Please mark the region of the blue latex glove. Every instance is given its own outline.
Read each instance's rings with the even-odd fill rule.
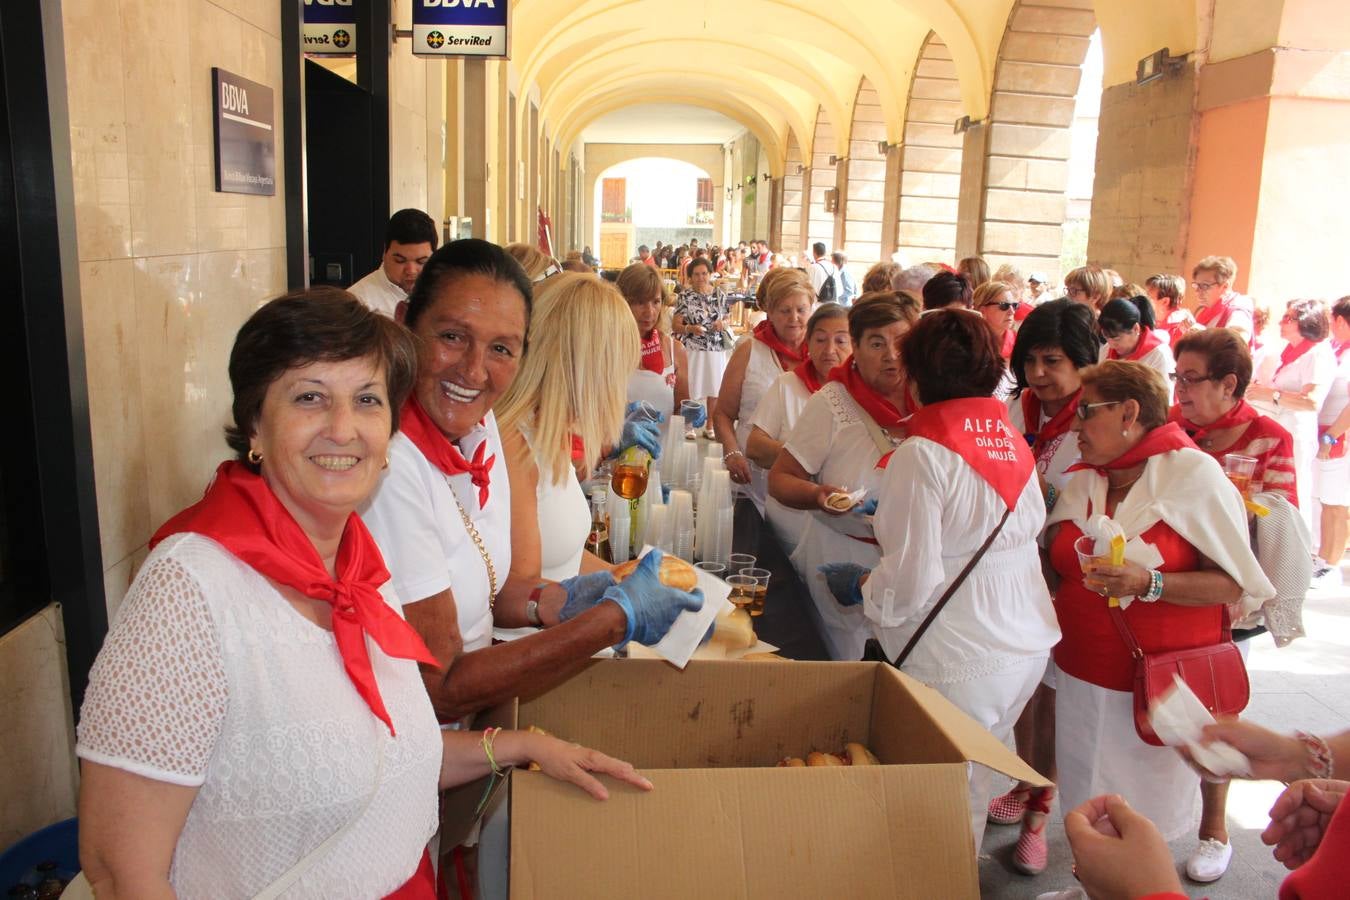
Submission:
[[[707,422],[707,410],[706,405],[700,403],[694,416],[690,417],[686,417],[685,421],[687,426],[694,428],[702,427]]]
[[[604,591],[604,599],[612,600],[623,609],[628,619],[628,628],[620,646],[631,640],[649,646],[656,644],[664,637],[681,612],[701,609],[704,599],[701,589],[687,592],[665,586],[659,581],[659,570],[663,554],[658,550],[651,550],[641,561],[632,575]]]
[[[661,452],[661,436],[659,425],[665,417],[644,401],[636,401],[628,405],[620,439],[611,453],[611,458],[616,457],[629,447],[638,446],[647,451],[653,459],[659,459]]]
[[[592,573],[579,575],[559,582],[566,591],[567,596],[559,617],[561,622],[565,622],[593,607],[601,601],[606,590],[616,584],[616,580],[609,571],[600,571]]]
[[[838,603],[843,606],[853,606],[862,602],[861,587],[861,578],[868,573],[869,569],[854,563],[838,562],[840,563],[827,563],[817,567],[819,572],[825,577],[827,585]]]
[[[707,631],[699,643],[700,647],[707,645],[711,640],[716,630],[716,621],[710,625]]]
[[[878,507],[878,499],[874,497],[864,501],[854,508],[854,512],[860,515],[874,515]]]

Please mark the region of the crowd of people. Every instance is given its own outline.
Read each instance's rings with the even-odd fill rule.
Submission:
[[[79,724],[81,859],[94,890],[109,896],[436,896],[437,790],[529,762],[603,800],[599,772],[650,789],[628,763],[538,733],[467,729],[473,713],[560,684],[606,648],[655,643],[703,597],[662,584],[657,550],[623,580],[585,545],[591,517],[582,485],[603,459],[637,446],[658,457],[664,440],[650,409],[719,441],[732,483],[770,523],[807,590],[812,620],[833,660],[884,659],[942,694],[1054,783],[1015,785],[997,798],[987,770],[975,766],[969,792],[976,847],[987,823],[1021,826],[1012,865],[1029,875],[1047,867],[1046,821],[1058,797],[1084,884],[1095,897],[1179,891],[1164,842],[1199,829],[1185,871],[1197,882],[1220,878],[1231,858],[1221,791],[1172,749],[1144,742],[1133,711],[1136,655],[1249,643],[1309,586],[1289,583],[1290,553],[1319,584],[1334,578],[1347,540],[1350,301],[1291,300],[1279,322],[1280,340],[1262,344],[1257,305],[1235,291],[1233,260],[1210,256],[1194,267],[1195,315],[1183,308],[1184,279],[1161,273],[1136,286],[1095,265],[1069,271],[1059,298],[1043,274],[969,258],[950,265],[873,265],[855,290],[846,258],[817,243],[798,265],[778,265],[762,240],[727,248],[647,246],[611,282],[526,246],[462,239],[439,248],[431,218],[407,209],[391,217],[380,267],[349,289],[298,290],[264,304],[240,329],[231,354],[229,452],[201,499],[161,526],[96,662]],[[1341,872],[1314,845],[1350,845],[1343,781],[1298,781],[1275,809],[1269,836],[1306,891]],[[1348,737],[1283,739],[1239,722],[1213,732],[1248,753],[1255,777],[1333,778]],[[1256,553],[1250,534],[1267,515],[1287,538]],[[496,643],[493,629],[529,628],[525,637]],[[1100,555],[1110,535],[1124,542],[1118,557]]]

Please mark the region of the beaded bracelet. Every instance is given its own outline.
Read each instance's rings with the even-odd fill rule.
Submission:
[[[730,458],[735,456],[739,456],[744,457],[745,455],[742,451],[738,449],[725,453],[722,458],[724,463]]]
[[[1045,505],[1047,513],[1052,511],[1058,498],[1058,492],[1054,485],[1048,484],[1046,486]]]
[[[1334,760],[1332,751],[1328,743],[1322,738],[1299,730],[1295,736],[1304,746],[1307,757],[1305,765],[1310,777],[1322,779],[1330,779],[1334,771]]]
[[[1163,590],[1163,577],[1161,572],[1155,569],[1149,571],[1150,579],[1150,585],[1148,591],[1137,598],[1142,602],[1150,603],[1155,602],[1161,598]]]
[[[506,770],[499,765],[495,759],[493,750],[493,746],[496,735],[503,729],[499,727],[491,727],[484,730],[483,736],[481,740],[481,745],[494,775],[499,776],[504,775]]]

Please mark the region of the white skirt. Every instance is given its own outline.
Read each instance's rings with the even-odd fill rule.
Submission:
[[[730,355],[728,351],[720,351],[687,349],[688,369],[689,398],[701,401],[708,397],[717,397],[720,389],[722,377]]]
[[[1337,459],[1315,460],[1315,492],[1317,500],[1322,504],[1330,506],[1350,506],[1350,455]]]
[[[1147,745],[1136,735],[1133,718],[1133,693],[1101,688],[1059,670],[1056,679],[1056,753],[1062,809],[1067,812],[1099,794],[1121,794],[1133,808],[1153,821],[1167,842],[1181,838],[1198,827],[1200,776],[1183,761],[1174,748]]]
[[[811,606],[824,643],[832,659],[850,661],[861,660],[865,642],[871,635],[871,628],[862,603],[848,607],[840,606],[817,567],[828,562],[852,562],[871,570],[880,563],[879,546],[851,538],[819,522],[816,513],[808,512],[801,538],[790,558],[801,579],[809,588],[813,602]]]

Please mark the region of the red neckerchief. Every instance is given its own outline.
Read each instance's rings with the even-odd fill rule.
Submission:
[[[1015,344],[1016,334],[1012,328],[1008,328],[1003,332],[1002,345],[1000,351],[1002,359],[1006,360],[1010,360]]]
[[[661,336],[658,329],[653,328],[649,336],[641,338],[641,359],[640,368],[659,374],[664,374],[665,362],[661,342]]]
[[[1195,315],[1198,323],[1205,327],[1223,327],[1227,320],[1234,294],[1230,289],[1217,301],[1198,310]]]
[[[583,439],[578,435],[574,434],[570,436],[570,457],[573,462],[582,462],[585,458],[585,449]]]
[[[1281,351],[1279,364],[1272,377],[1272,381],[1286,367],[1294,362],[1313,348],[1317,343],[1303,338],[1298,344],[1289,344]]]
[[[1178,405],[1173,406],[1169,415],[1169,420],[1179,425],[1194,441],[1198,442],[1214,432],[1224,430],[1249,423],[1260,417],[1262,414],[1244,400],[1239,400],[1234,406],[1212,423],[1202,426],[1194,424],[1183,416]]]
[[[889,400],[866,384],[853,365],[853,355],[850,355],[845,361],[831,370],[827,380],[841,383],[861,408],[871,416],[877,425],[885,429],[899,426],[904,417],[900,410]]]
[[[487,443],[485,439],[476,449],[472,462],[466,460],[460,451],[444,434],[425,412],[414,394],[410,394],[401,411],[400,418],[400,430],[439,471],[448,476],[470,473],[472,482],[479,490],[479,508],[485,507],[489,496],[490,472],[495,460],[495,455],[484,459]]]
[[[780,363],[786,368],[793,364],[799,363],[807,358],[805,342],[795,349],[785,344],[774,330],[769,320],[765,319],[758,323],[753,330],[753,337],[767,346],[778,355]]]
[[[1038,428],[1041,415],[1041,403],[1032,390],[1024,388],[1020,398],[1025,426],[1028,430],[1028,437],[1034,435],[1034,440],[1031,444],[1033,455],[1038,457],[1048,444],[1069,431],[1076,408],[1081,396],[1081,389],[1072,396],[1060,411],[1042,426]]]
[[[808,357],[791,370],[805,386],[809,394],[813,395],[821,388],[823,384],[813,363]]]
[[[237,461],[221,463],[202,500],[171,518],[151,537],[150,548],[176,533],[191,532],[210,538],[265,577],[332,606],[332,631],[345,669],[357,691],[375,715],[394,733],[393,724],[380,695],[364,637],[369,636],[387,656],[433,665],[438,664],[416,631],[386,604],[378,588],[390,579],[379,549],[362,520],[353,512],[348,518],[336,558],[337,579],[330,578],[313,543],[261,477]]]
[[[1029,448],[1008,420],[1006,405],[993,398],[978,397],[952,400],[922,407],[906,421],[909,437],[922,437],[939,444],[959,455],[987,483],[995,490],[1008,508],[1014,507],[1034,469],[1033,457]]]
[[[1158,335],[1151,329],[1141,328],[1141,335],[1134,350],[1128,356],[1123,358],[1128,361],[1138,361],[1162,343]],[[1115,349],[1108,349],[1108,360],[1118,360],[1122,359]]]
[[[1102,465],[1094,465],[1081,461],[1074,463],[1065,472],[1072,472],[1090,468],[1104,477],[1108,471],[1127,469],[1140,464],[1153,456],[1183,448],[1199,449],[1176,422],[1170,422],[1148,432],[1140,442],[1117,458]]]

